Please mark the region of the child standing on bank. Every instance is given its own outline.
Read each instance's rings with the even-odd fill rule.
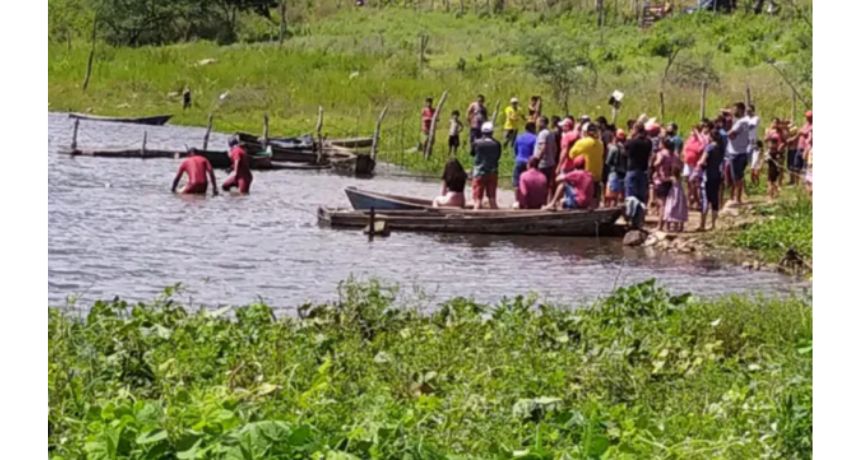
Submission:
[[[684,226],[688,219],[688,205],[687,200],[682,183],[682,164],[680,160],[673,161],[671,187],[665,201],[663,219],[666,223],[668,232],[684,232]]]
[[[453,110],[449,124],[449,133],[448,144],[449,150],[448,152],[449,156],[456,156],[460,143],[460,133],[463,128],[463,123],[459,120],[460,112],[457,110]]]
[[[780,149],[780,141],[779,137],[774,135],[768,138],[767,164],[768,168],[768,196],[772,201],[778,197],[780,190],[780,183],[782,179],[782,164],[784,164],[783,152]]]

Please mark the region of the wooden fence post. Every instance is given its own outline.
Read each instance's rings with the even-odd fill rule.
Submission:
[[[792,123],[796,122],[797,118],[797,97],[796,93],[792,92],[792,106],[791,117]]]
[[[751,94],[749,83],[746,83],[745,94],[745,103],[747,108],[749,108],[752,103]]]
[[[372,140],[371,150],[370,154],[371,158],[375,163],[376,160],[381,128],[382,122],[388,110],[387,104],[383,109],[378,118]]]
[[[82,87],[82,91],[86,92],[90,80],[94,58],[96,43],[97,21],[98,18],[95,18],[93,22],[93,26],[91,42],[91,49],[89,53],[86,70],[85,78]]]
[[[495,107],[494,111],[491,117],[491,121],[494,127],[495,127],[496,121],[498,115],[501,102],[502,101],[497,101]]]
[[[267,113],[264,113],[263,118],[263,138],[262,145],[263,151],[266,151],[268,145],[269,135],[269,118]]]
[[[701,87],[700,110],[700,120],[706,118],[706,101],[708,84],[707,81],[703,81]]]
[[[72,141],[71,142],[71,150],[74,151],[77,149],[77,139],[80,120],[76,118],[74,124]]]
[[[280,22],[279,39],[279,44],[283,45],[286,33],[287,26],[286,17],[286,0],[281,0],[280,9],[280,14],[281,18]]]
[[[204,136],[203,144],[203,148],[202,148],[204,151],[208,149],[208,143],[213,123],[213,115],[210,113],[208,116],[208,120],[207,129]]]
[[[322,129],[323,125],[323,107],[319,105],[318,110],[318,117],[316,127],[316,132],[317,140],[316,138],[317,158],[317,164],[321,163],[323,152],[322,150],[323,148]]]
[[[426,161],[432,153],[433,146],[435,141],[435,134],[439,116],[441,113],[448,94],[448,90],[444,90],[440,98],[438,105],[431,120],[430,130],[427,141],[424,146],[424,151],[423,153]]]
[[[140,154],[141,157],[145,157],[147,140],[147,131],[144,131],[144,134],[141,147]]]
[[[660,123],[665,123],[665,109],[664,92],[660,90],[659,94],[660,108]]]

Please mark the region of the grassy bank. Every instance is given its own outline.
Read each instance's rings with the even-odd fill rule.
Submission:
[[[811,458],[811,309],[808,301],[737,298],[703,301],[686,296],[672,297],[649,282],[623,289],[591,307],[575,310],[561,306],[533,305],[520,298],[489,307],[460,298],[450,300],[426,315],[398,302],[395,291],[375,283],[360,285],[343,284],[339,303],[302,307],[304,318],[275,318],[268,306],[254,305],[227,312],[192,311],[175,304],[167,296],[147,305],[128,305],[121,301],[96,303],[85,317],[55,309],[49,310],[49,450],[53,458],[439,458]]]
[[[419,113],[423,99],[450,90],[442,121],[455,107],[462,112],[478,92],[486,95],[491,112],[497,101],[506,102],[512,95],[524,100],[534,93],[545,95],[544,113],[563,114],[562,102],[551,97],[551,90],[528,69],[528,45],[536,42],[566,46],[575,43],[583,56],[593,61],[598,78],[594,87],[575,87],[569,100],[570,113],[609,114],[606,101],[611,90],[620,89],[626,94],[620,117],[623,121],[642,112],[659,113],[659,95],[667,59],[661,55],[677,37],[691,37],[695,41],[680,51],[665,83],[666,118],[679,122],[684,130],[699,117],[699,83],[688,81],[690,76],[711,78],[707,102],[709,114],[732,101],[743,100],[747,83],[763,117],[791,115],[791,90],[764,58],[774,58],[807,97],[806,69],[811,67],[811,30],[802,20],[789,16],[717,15],[708,14],[678,15],[642,32],[634,24],[614,21],[607,27],[597,29],[593,15],[574,12],[547,15],[528,11],[491,16],[470,12],[464,15],[395,8],[345,8],[291,24],[290,37],[281,47],[276,43],[246,43],[227,46],[196,42],[157,47],[117,48],[99,44],[88,92],[80,91],[89,48],[85,41],[55,42],[49,46],[49,109],[124,115],[167,112],[176,114],[175,123],[204,126],[210,111],[216,115],[216,130],[261,132],[263,112],[269,112],[273,134],[294,134],[313,131],[318,106],[325,107],[325,132],[332,136],[370,134],[382,106],[389,106],[389,114],[383,126],[382,159],[420,171],[438,172],[444,159],[444,122],[436,155],[429,162],[403,151],[415,146],[418,139]],[[183,112],[177,95],[186,84],[193,90],[194,108]],[[419,64],[417,46],[419,32],[429,36],[426,63]],[[510,174],[510,161],[503,165],[502,175]],[[229,97],[219,103],[219,95],[229,91]],[[197,65],[208,58],[216,61],[207,65]]]

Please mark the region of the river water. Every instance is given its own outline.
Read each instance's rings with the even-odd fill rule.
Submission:
[[[352,276],[364,280],[374,277],[420,294],[425,303],[460,295],[490,302],[520,294],[538,293],[542,300],[576,303],[608,293],[615,287],[653,278],[672,291],[712,295],[734,292],[786,293],[801,286],[789,277],[769,272],[751,272],[721,261],[660,253],[646,248],[627,248],[613,238],[502,237],[399,233],[370,242],[359,232],[318,227],[315,209],[321,205],[350,206],[342,190],[349,184],[394,193],[432,197],[440,189],[437,182],[422,182],[392,173],[393,168],[380,167],[381,173],[369,181],[321,172],[293,171],[255,172],[251,194],[190,197],[170,194],[170,185],[179,162],[171,159],[133,159],[71,158],[57,152],[71,143],[72,123],[65,114],[50,113],[49,117],[49,240],[48,301],[51,306],[65,306],[73,299],[83,308],[96,299],[153,300],[166,286],[180,282],[186,287],[179,299],[203,306],[241,305],[261,299],[279,310],[288,311],[305,302],[336,300],[338,283]],[[204,129],[171,126],[159,127],[81,121],[77,144],[82,148],[138,147],[146,130],[148,147],[183,149],[185,145],[201,146]],[[209,146],[226,146],[226,135],[212,134]],[[227,176],[223,171],[215,172],[219,182]]]

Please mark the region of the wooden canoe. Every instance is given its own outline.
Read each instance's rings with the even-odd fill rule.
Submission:
[[[334,146],[354,149],[363,148],[368,148],[372,146],[372,137],[354,137],[352,138],[330,139],[326,141],[329,144]]]
[[[65,148],[60,150],[60,153],[72,156],[83,156],[113,158],[135,158],[140,159],[163,158],[174,158],[178,153],[174,150],[155,150],[147,149],[143,151],[140,149],[72,149]]]
[[[623,206],[590,211],[574,210],[544,211],[540,210],[482,210],[474,211],[449,208],[414,210],[394,210],[375,213],[375,220],[384,221],[392,231],[406,231],[478,234],[579,236],[593,236],[609,234],[610,229],[623,212]],[[332,227],[363,228],[369,224],[370,212],[362,210],[348,210],[319,207],[318,212],[318,222]]]
[[[379,210],[412,210],[432,208],[432,200],[423,199],[397,195],[374,192],[365,190],[361,190],[353,186],[349,186],[344,190],[354,210],[368,210],[372,208]]]
[[[158,126],[166,124],[169,119],[172,118],[172,115],[160,115],[144,117],[114,117],[93,115],[78,113],[70,113],[69,118],[92,121],[111,122],[126,123],[150,125],[154,125]]]

